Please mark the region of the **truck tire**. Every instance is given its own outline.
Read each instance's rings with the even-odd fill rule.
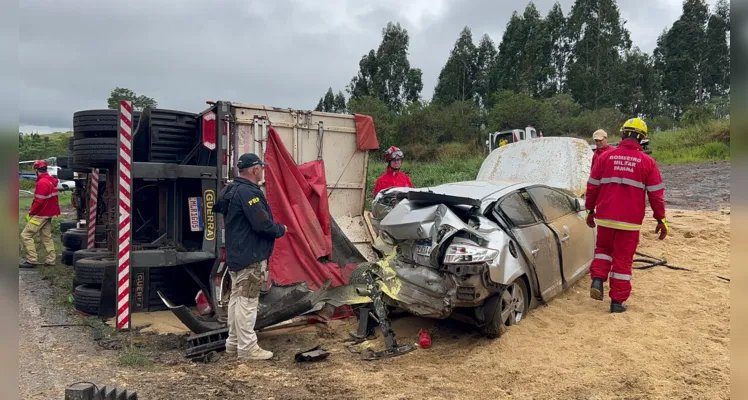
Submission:
[[[68,144],[67,146],[69,151],[72,153],[74,145],[74,141],[75,139],[74,137],[70,137],[68,140]],[[73,161],[69,158],[68,162],[70,163]]]
[[[58,172],[56,177],[60,180],[74,180],[74,172],[72,169],[66,168],[61,168]]]
[[[150,161],[155,162],[180,163],[187,156],[198,143],[199,139],[198,130],[198,119],[196,114],[181,111],[160,109],[152,109],[149,123],[150,143]]]
[[[109,254],[101,256],[92,256],[94,257],[80,259],[75,262],[75,280],[82,284],[101,285],[103,282],[105,272],[107,268],[115,268],[118,262]]]
[[[74,265],[73,256],[74,258],[74,251],[68,250],[63,250],[61,254],[61,263],[65,265],[72,266]]]
[[[101,290],[90,285],[83,284],[75,287],[73,295],[75,309],[84,313],[91,315],[98,315],[99,306],[101,295]]]
[[[79,250],[84,247],[84,244],[87,244],[87,233],[84,229],[80,228],[73,228],[75,229],[70,229],[62,235],[62,244],[67,248],[74,251]]]
[[[67,156],[63,156],[61,157],[57,157],[56,159],[56,165],[62,168],[68,168],[69,157]]]
[[[119,110],[103,109],[85,110],[74,113],[73,118],[73,124],[74,138],[79,139],[103,137],[116,137],[118,133],[119,115]],[[133,114],[133,129],[137,126],[142,112],[136,111]]]
[[[75,220],[64,220],[60,222],[60,233],[62,234],[66,232],[71,229],[75,229],[77,225],[77,221]]]
[[[91,258],[103,258],[112,254],[105,248],[94,248],[92,249],[81,249],[74,252],[73,260],[74,266],[81,260]]]
[[[91,172],[91,168],[87,166],[80,164],[77,163],[74,157],[75,156],[70,156],[69,159],[68,163],[69,167],[67,167],[73,171],[73,172],[84,173],[89,173]],[[73,150],[71,147],[70,151],[72,152]]]
[[[103,167],[102,168],[110,167],[115,164],[117,160],[118,140],[116,137],[98,137],[96,138],[87,138],[75,140],[73,155],[77,164],[95,168]]]
[[[365,272],[373,268],[375,263],[370,263],[362,263],[357,266],[351,273],[348,284],[366,284],[365,276]]]

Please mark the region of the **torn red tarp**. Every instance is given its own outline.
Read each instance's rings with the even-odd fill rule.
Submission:
[[[355,119],[358,149],[362,151],[367,150],[375,150],[379,148],[379,145],[372,117],[370,116],[359,114],[354,114]]]
[[[269,260],[269,277],[274,284],[287,285],[304,281],[313,291],[322,286],[327,279],[332,279],[331,287],[346,284],[354,265],[347,265],[343,269],[337,263],[317,261],[320,257],[330,256],[332,252],[331,221],[327,196],[327,187],[323,160],[313,161],[297,166],[282,142],[276,130],[271,126],[268,133],[265,160],[268,164],[265,173],[267,200],[275,221],[288,226],[288,233],[276,241],[273,252]]]

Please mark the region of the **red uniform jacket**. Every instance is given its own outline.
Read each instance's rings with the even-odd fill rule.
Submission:
[[[624,140],[615,148],[601,154],[594,165],[587,185],[586,204],[586,210],[595,211],[595,220],[597,224],[606,227],[624,230],[640,230],[645,214],[645,194],[648,198],[655,219],[665,219],[665,206],[664,197],[665,187],[655,161],[648,155],[643,152],[641,146],[634,140]]]
[[[602,154],[614,148],[614,147],[609,145],[603,148],[596,148],[594,152],[593,151],[592,164],[590,165],[594,166],[596,161],[599,157]]]
[[[58,179],[46,173],[40,173],[35,188],[35,196],[30,210],[29,215],[33,216],[48,217],[52,217],[60,215],[59,199],[58,198],[59,193],[57,189]]]
[[[387,170],[377,180],[375,184],[374,191],[374,196],[376,196],[379,191],[392,187],[408,187],[412,188],[414,187],[408,175],[403,172],[399,171],[394,171],[387,167]]]

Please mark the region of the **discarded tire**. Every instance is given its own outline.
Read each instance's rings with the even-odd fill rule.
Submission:
[[[68,250],[63,250],[61,254],[61,263],[65,265],[72,266],[74,263],[73,256],[74,258],[74,251]]]
[[[115,268],[116,264],[116,260],[109,255],[100,256],[95,256],[88,258],[80,259],[75,262],[75,280],[83,284],[101,285],[103,281],[105,272],[107,268]]]
[[[69,230],[62,235],[62,244],[67,248],[74,251],[83,248],[87,241],[87,233],[84,229],[80,228],[75,228]]]
[[[91,249],[84,249],[78,250],[74,252],[74,257],[73,259],[74,265],[77,265],[78,261],[85,259],[92,258],[98,258],[105,257],[110,255],[109,250],[105,248],[95,248]]]
[[[71,229],[75,229],[77,224],[77,220],[64,220],[60,222],[60,233],[64,233]]]
[[[99,137],[95,138],[87,138],[75,140],[74,148],[73,152],[75,161],[78,164],[96,168],[102,167],[106,168],[112,166],[117,160],[118,141],[116,137]]]
[[[89,285],[80,285],[75,288],[73,295],[75,309],[82,312],[92,315],[98,315],[99,305],[101,296],[101,292],[100,290]]]
[[[73,118],[73,122],[74,138],[77,139],[103,137],[116,137],[118,132],[119,114],[119,110],[103,109],[97,110],[87,110],[74,113]],[[133,113],[133,128],[137,126],[141,113],[137,111]]]

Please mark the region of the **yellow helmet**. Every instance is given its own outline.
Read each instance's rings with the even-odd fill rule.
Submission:
[[[641,140],[646,138],[648,134],[648,130],[647,125],[643,119],[636,117],[638,118],[632,118],[626,121],[621,129],[621,133],[625,135],[625,133],[629,132],[636,133],[637,139]]]

